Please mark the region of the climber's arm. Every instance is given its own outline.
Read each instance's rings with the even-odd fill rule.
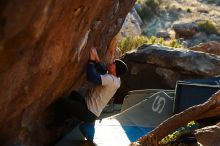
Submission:
[[[102,84],[101,77],[101,75],[100,74],[96,72],[95,64],[98,62],[100,62],[100,60],[97,54],[97,52],[95,48],[93,46],[90,51],[90,56],[88,65],[87,70],[87,77],[88,81],[92,82],[99,85]]]
[[[96,71],[102,75],[103,75],[107,73],[107,67],[106,66],[103,62],[99,61],[101,62],[96,62],[95,65]]]
[[[101,75],[96,72],[95,65],[92,61],[89,61],[87,69],[87,80],[93,83],[100,85],[102,84],[101,77]]]

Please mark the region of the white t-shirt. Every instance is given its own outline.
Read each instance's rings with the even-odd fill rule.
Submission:
[[[116,76],[109,74],[104,74],[106,75],[101,75],[102,85],[98,85],[92,88],[89,93],[86,97],[85,99],[88,109],[98,117],[99,117],[102,111],[105,107],[109,101],[113,96],[117,90],[120,86],[121,83],[120,78],[116,77]]]

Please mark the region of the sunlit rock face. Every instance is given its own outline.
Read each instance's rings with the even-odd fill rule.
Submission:
[[[113,0],[109,1],[97,0],[67,0],[63,1],[47,0],[40,1],[38,0],[2,0],[0,3],[0,93],[0,143],[2,146],[20,143],[32,146],[41,146],[48,145],[55,141],[59,136],[63,134],[65,128],[49,128],[48,123],[48,119],[50,119],[50,104],[61,96],[69,93],[71,89],[78,89],[85,80],[85,71],[88,58],[89,48],[93,46],[97,47],[98,52],[102,59],[110,55],[112,51],[108,51],[108,46],[111,40],[121,27],[127,14],[136,1],[134,0]]]
[[[120,39],[124,37],[133,37],[141,35],[142,31],[141,28],[141,24],[142,26],[143,22],[140,17],[135,8],[133,7],[129,13],[128,14],[121,29],[119,34],[118,39]]]

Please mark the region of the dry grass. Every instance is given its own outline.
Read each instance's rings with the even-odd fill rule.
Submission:
[[[217,27],[215,23],[209,20],[202,20],[204,21],[200,21],[197,23],[200,30],[201,31],[205,32],[209,34],[218,34],[219,33]]]
[[[118,47],[122,53],[123,54],[130,51],[135,50],[139,47],[144,44],[161,44],[161,45],[170,47],[175,48],[183,48],[181,44],[175,39],[165,40],[162,38],[158,38],[154,36],[153,36],[150,38],[149,38],[145,36],[138,36],[134,37],[128,37],[124,38],[118,42]]]

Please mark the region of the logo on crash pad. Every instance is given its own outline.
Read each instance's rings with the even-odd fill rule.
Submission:
[[[220,87],[220,80],[214,82]]]
[[[152,110],[155,112],[159,113],[159,114],[163,111],[166,101],[167,100],[163,97],[159,96],[157,96],[154,101],[152,106]]]

